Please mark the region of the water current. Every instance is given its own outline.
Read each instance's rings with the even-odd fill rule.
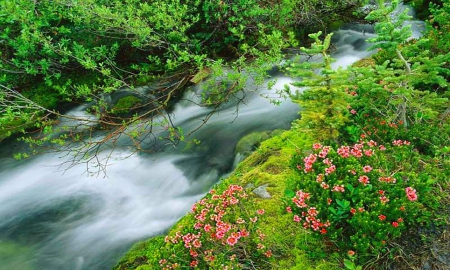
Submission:
[[[236,114],[236,107],[232,103],[215,114],[202,129],[193,136],[202,142],[195,152],[186,148],[186,144],[181,144],[177,147],[169,146],[151,154],[131,154],[131,149],[119,146],[111,157],[112,164],[107,168],[106,178],[88,175],[84,164],[66,170],[56,165],[64,163],[68,158],[53,154],[43,154],[27,160],[16,161],[11,157],[15,144],[9,142],[0,144],[0,270],[58,270],[98,270],[111,268],[133,243],[164,232],[189,210],[191,205],[205,194],[209,188],[223,176],[231,171],[236,158],[235,149],[237,142],[244,136],[252,132],[288,128],[293,120],[298,117],[299,106],[288,100],[283,100],[280,106],[271,105],[268,100],[256,94],[248,93]],[[370,55],[366,39],[374,36],[372,27],[365,25],[350,25],[334,33],[332,42],[336,49],[332,56],[338,60],[332,65],[345,67],[354,62]],[[200,124],[208,109],[199,107],[192,103],[180,101],[173,110],[173,121],[187,132]],[[280,89],[292,79],[277,73],[272,77],[278,80],[275,89]],[[67,113],[90,118],[82,106]],[[413,21],[414,35],[419,35],[422,23]],[[259,90],[269,94],[274,90],[263,89]],[[194,95],[191,91],[185,95]]]

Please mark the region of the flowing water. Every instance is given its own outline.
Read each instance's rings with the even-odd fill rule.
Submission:
[[[254,131],[286,129],[298,115],[298,105],[286,100],[279,106],[271,105],[269,101],[253,93],[248,93],[237,114],[234,104],[227,106],[214,115],[204,127],[193,136],[201,142],[196,148],[183,143],[176,147],[164,147],[152,154],[131,154],[131,150],[125,147],[118,147],[111,157],[112,164],[106,169],[107,177],[93,177],[86,173],[86,165],[80,165],[66,170],[55,165],[64,163],[69,158],[51,154],[43,154],[27,160],[15,161],[10,157],[15,148],[13,142],[0,144],[0,270],[58,270],[98,270],[111,268],[130,246],[138,241],[164,232],[189,210],[191,205],[205,194],[210,187],[231,170],[235,161],[235,147],[240,138]],[[345,66],[370,55],[366,39],[373,36],[370,26],[352,25],[335,33],[332,41],[337,50],[333,55],[337,60],[333,66]],[[198,126],[209,110],[181,100],[175,107],[173,117],[175,124],[188,131]],[[274,74],[279,89],[292,80],[280,74]],[[91,117],[80,107],[68,113],[86,117]],[[259,89],[263,92],[270,93],[269,89]],[[71,125],[70,121],[61,124]]]

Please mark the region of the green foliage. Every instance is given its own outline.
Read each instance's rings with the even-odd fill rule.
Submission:
[[[291,180],[291,188],[296,192],[289,196],[288,204],[289,208],[294,214],[293,224],[297,223],[304,228],[311,230],[323,238],[335,242],[341,253],[356,252],[359,262],[363,263],[385,251],[386,242],[397,238],[407,228],[427,221],[430,215],[426,206],[435,206],[434,198],[430,194],[431,187],[435,180],[431,178],[429,172],[421,169],[419,155],[411,150],[410,142],[398,140],[393,142],[393,147],[380,145],[373,141],[359,143],[352,146],[329,147],[314,143],[314,152],[306,156],[301,153],[294,156],[292,162],[299,171],[299,175]]]
[[[400,14],[398,18],[394,20],[390,17],[393,9],[399,2],[393,1],[391,6],[382,7],[368,15],[369,20],[378,20],[375,27],[378,37],[370,40],[377,43],[372,47],[382,49],[375,57],[377,65],[350,69],[354,83],[356,87],[352,105],[357,113],[352,119],[362,124],[367,116],[389,123],[402,124],[405,131],[418,125],[427,124],[432,125],[432,119],[437,119],[447,106],[448,98],[438,93],[449,86],[445,77],[449,70],[444,66],[449,55],[433,54],[430,49],[430,39],[423,39],[406,43],[410,29],[402,26],[404,21],[408,18],[405,13]],[[365,128],[361,125],[356,125],[361,129]],[[409,139],[414,140],[410,135]]]
[[[330,45],[331,34],[327,35],[323,42],[319,38],[321,32],[309,35],[315,41],[309,49],[302,47],[301,50],[311,56],[320,55],[322,62],[315,62],[303,61],[291,63],[286,69],[292,76],[301,78],[301,81],[292,84],[297,87],[307,87],[300,93],[299,91],[294,95],[287,89],[294,101],[297,101],[303,109],[301,119],[295,124],[301,129],[307,132],[314,131],[314,136],[320,140],[331,140],[337,138],[339,134],[339,129],[347,122],[348,116],[348,88],[345,71],[336,71],[331,68],[331,64],[333,60],[327,52]]]
[[[255,0],[249,1],[152,1],[143,3],[139,0],[123,1],[88,0],[75,3],[71,0],[39,1],[18,0],[14,1],[0,0],[0,85],[25,94],[33,102],[47,109],[56,109],[62,101],[90,102],[95,101],[101,104],[103,95],[125,86],[129,88],[159,79],[176,80],[175,86],[181,88],[189,81],[197,83],[210,74],[198,71],[212,70],[213,78],[205,89],[203,105],[216,107],[239,94],[252,75],[256,83],[263,83],[267,70],[282,59],[282,49],[298,42],[294,33],[302,24],[315,24],[334,14],[328,11],[338,3],[323,1],[284,0],[280,2]],[[22,116],[24,122],[44,121],[42,109],[37,110],[35,106],[20,106],[16,104],[9,109]],[[112,127],[121,122],[127,125],[155,113],[143,114],[132,118],[127,115],[117,115]],[[162,105],[167,105],[175,90],[163,87],[160,94],[166,101]],[[355,3],[339,2],[342,7],[354,8]],[[10,102],[19,102],[19,98],[9,97]],[[201,74],[191,79],[191,74]],[[3,120],[11,118],[2,116]],[[310,11],[307,15],[304,10]]]

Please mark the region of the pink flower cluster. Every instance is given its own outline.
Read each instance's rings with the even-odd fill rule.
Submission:
[[[310,154],[310,155],[304,158],[304,172],[307,173],[313,171],[312,165],[315,163],[317,159],[317,155],[315,154]]]
[[[310,194],[300,190],[296,192],[296,196],[292,200],[297,207],[305,210],[301,212],[301,216],[297,215],[293,215],[293,221],[299,223],[303,221],[303,227],[306,229],[312,229],[313,231],[317,231],[324,235],[328,232],[326,228],[331,225],[329,221],[323,222],[319,219],[316,218],[319,213],[315,207],[309,207],[306,201],[310,199]],[[287,212],[292,212],[292,208],[287,208]]]
[[[200,259],[206,262],[211,262],[215,260],[214,252],[220,252],[220,250],[210,249],[205,250],[205,245],[210,246],[225,246],[229,249],[250,236],[250,232],[254,225],[249,225],[257,222],[259,216],[266,214],[263,208],[256,210],[256,215],[248,217],[249,222],[243,217],[235,217],[235,212],[231,209],[239,203],[241,199],[248,197],[243,188],[237,185],[231,185],[221,194],[217,194],[215,190],[210,190],[211,198],[204,198],[197,203],[191,208],[196,221],[194,225],[195,233],[187,233],[183,235],[180,231],[176,232],[174,236],[165,236],[165,242],[174,244],[181,243],[188,250],[192,260],[189,265],[191,267],[199,267]],[[171,264],[167,260],[163,260],[159,263],[163,269],[173,269]],[[266,250],[264,254],[271,256],[271,250]],[[226,216],[229,212],[234,212],[230,217]],[[262,233],[259,233],[261,239]]]
[[[395,146],[410,145],[410,142],[405,140],[406,141],[399,140],[395,140],[391,143]]]
[[[309,200],[310,196],[310,193],[306,193],[301,190],[300,190],[296,192],[296,196],[291,200],[296,204],[297,207],[302,208],[306,208],[307,206],[306,201]]]
[[[377,179],[381,182],[390,183],[396,183],[396,179],[393,177],[379,177],[379,179]]]
[[[359,158],[363,157],[364,152],[363,151],[363,143],[358,143],[360,144],[356,144],[351,147],[349,146],[341,146],[341,147],[337,149],[337,152],[341,157],[346,158],[353,156]],[[367,152],[367,154],[372,155],[372,152]]]
[[[335,185],[331,190],[331,191],[338,192],[345,192],[345,188],[344,185]]]
[[[410,187],[407,187],[405,190],[407,198],[408,198],[408,200],[412,201],[416,201],[418,198],[416,191],[416,190]]]

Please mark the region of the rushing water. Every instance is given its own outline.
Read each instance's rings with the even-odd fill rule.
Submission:
[[[239,139],[251,132],[287,128],[298,115],[298,106],[286,100],[279,106],[271,105],[268,100],[254,94],[248,94],[238,113],[232,104],[214,115],[209,121],[194,137],[202,142],[199,146],[191,149],[185,144],[177,148],[167,147],[153,154],[137,154],[129,156],[131,150],[119,147],[111,158],[112,164],[107,169],[107,177],[92,177],[85,173],[86,165],[80,165],[66,171],[56,166],[63,163],[68,158],[45,154],[28,160],[16,161],[10,158],[12,143],[0,145],[0,269],[11,270],[45,269],[86,270],[109,269],[133,243],[165,231],[187,212],[191,205],[202,196],[222,176],[231,170],[235,159],[235,146]],[[371,26],[353,25],[335,33],[333,39],[336,50],[333,56],[337,59],[333,66],[346,66],[369,55],[366,39],[373,36]],[[199,125],[208,110],[183,101],[177,104],[173,113],[175,123],[188,132]],[[291,79],[275,73],[278,90]],[[68,113],[89,117],[80,107]]]

